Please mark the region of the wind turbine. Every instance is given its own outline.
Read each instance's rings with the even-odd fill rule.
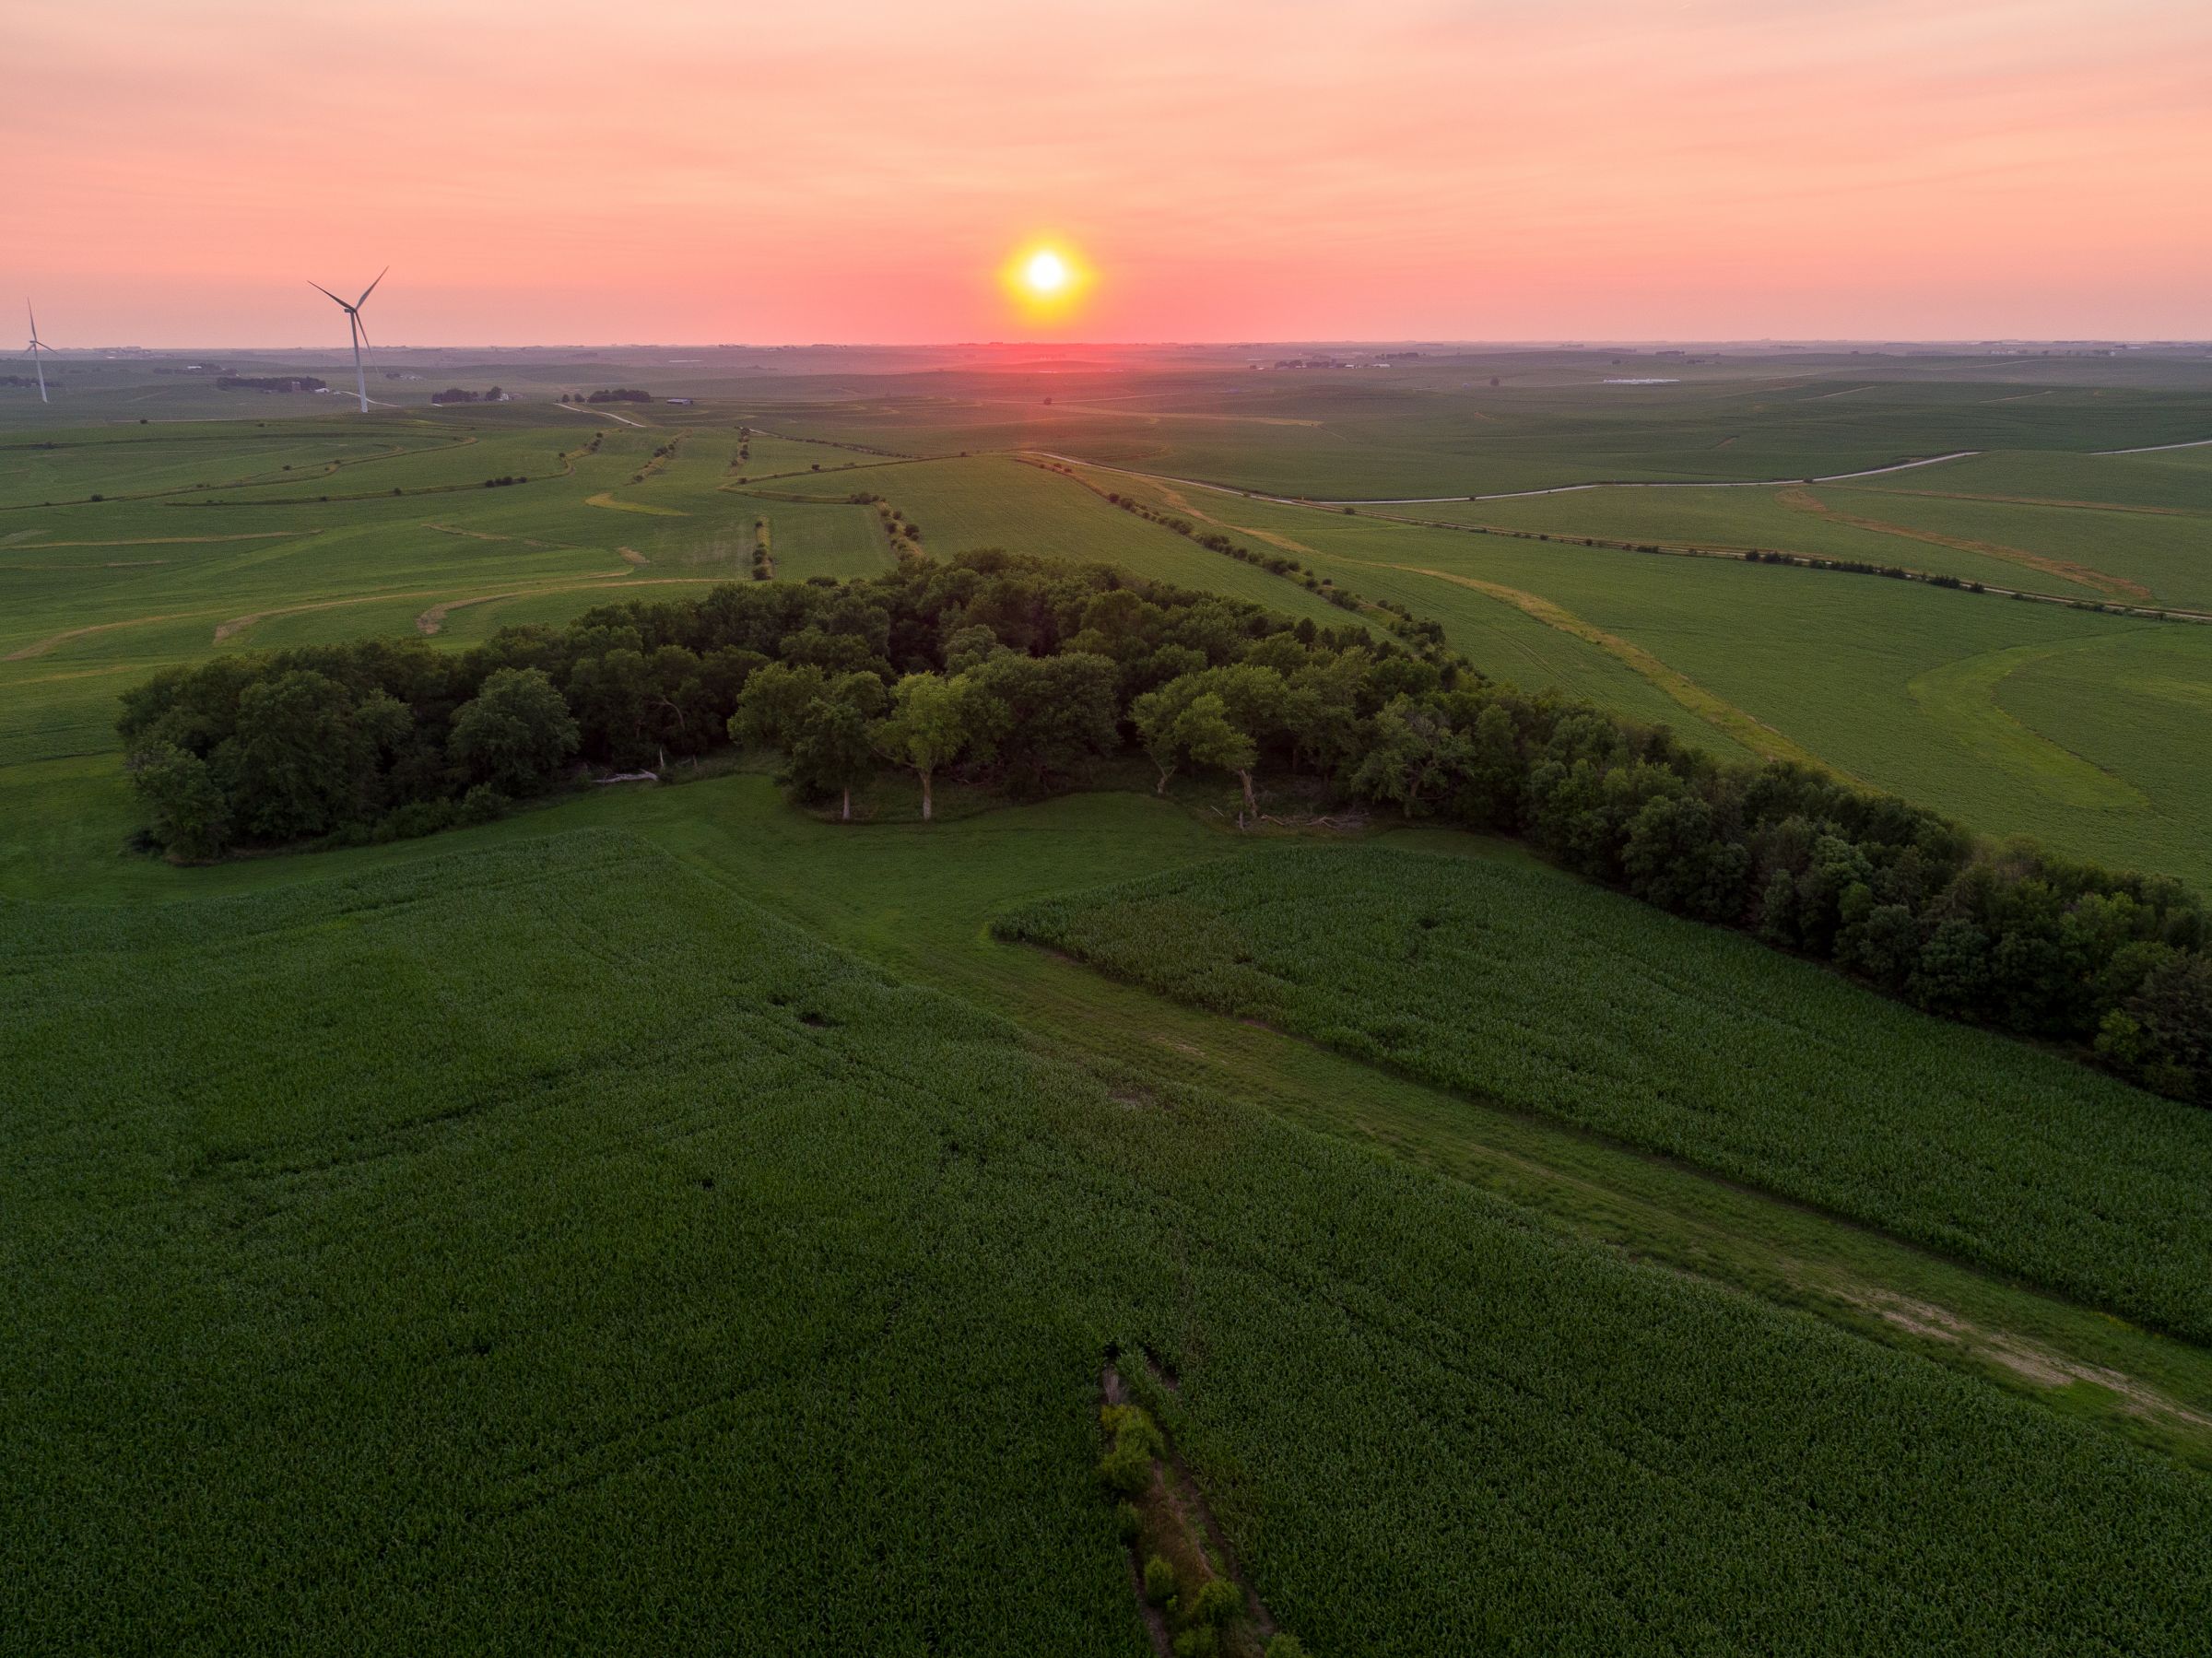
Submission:
[[[348,303],[334,293],[311,281],[310,285],[336,303],[347,315],[357,373],[357,386],[361,413],[369,413],[370,402],[366,394],[365,372],[362,363],[362,348],[367,337],[359,310],[388,271],[388,265],[355,302]]]
[[[41,353],[50,353],[53,349],[38,337],[34,312],[27,300],[27,314],[29,318],[30,333],[29,353],[33,359],[41,403],[50,403],[46,384],[43,379]]]

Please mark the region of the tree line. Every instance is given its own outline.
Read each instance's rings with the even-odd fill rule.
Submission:
[[[1256,812],[1263,785],[1317,803],[1364,802],[1416,817],[1523,838],[1555,863],[1673,912],[1730,926],[1834,966],[1928,1011],[2068,1045],[2159,1092],[2212,1104],[2212,923],[2182,884],[2057,858],[2021,840],[1994,843],[1923,808],[1783,762],[1727,762],[1583,701],[1492,682],[1416,628],[1407,640],[1284,617],[1246,603],[1117,572],[985,550],[946,561],[913,559],[867,581],[729,583],[697,598],[602,606],[564,627],[512,628],[462,653],[411,641],[370,641],[222,657],[159,674],[126,695],[120,728],[151,840],[182,860],[220,856],[226,849],[396,838],[491,816],[592,766],[633,771],[739,746],[776,750],[787,791],[851,817],[853,794],[887,768],[912,776],[926,819],[944,778],[1031,798],[1082,779],[1100,760],[1141,754],[1162,792],[1179,774],[1219,775]]]
[[[321,392],[327,389],[326,382],[316,377],[302,375],[275,376],[248,376],[224,373],[216,380],[218,390],[251,390],[282,393]]]

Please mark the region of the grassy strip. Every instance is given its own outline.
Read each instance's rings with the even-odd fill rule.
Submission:
[[[1789,760],[1862,787],[1858,781],[1783,734],[1660,660],[1644,647],[1600,629],[1550,599],[1499,583],[1418,566],[1399,565],[1392,567],[1475,590],[1512,605],[1546,624],[1594,645],[1615,656],[1680,705],[1767,760]]]

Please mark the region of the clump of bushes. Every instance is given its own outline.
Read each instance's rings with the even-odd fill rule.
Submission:
[[[1143,1589],[1147,1600],[1156,1605],[1163,1605],[1175,1596],[1178,1586],[1173,1566],[1163,1557],[1155,1553],[1146,1560],[1142,1574]]]
[[[1124,1498],[1134,1498],[1151,1485],[1153,1460],[1164,1453],[1164,1442],[1149,1417],[1138,1405],[1107,1405],[1101,1409],[1101,1424],[1110,1438],[1110,1447],[1098,1465],[1098,1476],[1108,1490]]]

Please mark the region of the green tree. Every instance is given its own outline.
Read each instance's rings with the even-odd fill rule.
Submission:
[[[159,741],[131,757],[127,768],[134,790],[148,814],[150,832],[173,857],[189,863],[219,857],[229,842],[229,828],[228,805],[204,760],[171,743]]]
[[[931,821],[934,813],[933,781],[936,770],[955,758],[969,741],[971,711],[964,684],[928,673],[905,676],[892,690],[892,713],[876,728],[872,737],[878,752],[894,763],[912,770],[920,782],[923,820]]]
[[[800,713],[786,735],[786,763],[779,781],[804,799],[836,794],[841,797],[841,820],[852,820],[852,790],[867,780],[876,762],[868,719],[854,700],[832,696],[817,697]]]
[[[1354,794],[1397,804],[1407,817],[1428,815],[1468,757],[1467,745],[1441,711],[1408,695],[1398,695],[1375,718],[1371,745],[1348,782]]]
[[[1134,700],[1129,711],[1142,747],[1159,772],[1155,794],[1164,794],[1165,785],[1187,753],[1180,721],[1195,698],[1195,675],[1184,675]]]
[[[739,744],[783,748],[787,736],[809,704],[823,694],[829,679],[820,667],[771,663],[754,671],[747,680],[727,726],[730,736]]]
[[[524,795],[544,790],[581,744],[580,730],[563,697],[542,669],[504,668],[488,676],[477,696],[456,711],[449,739],[451,757],[478,783],[487,783],[508,795]]]
[[[1209,691],[1194,699],[1176,720],[1175,735],[1182,750],[1195,764],[1214,767],[1232,772],[1239,779],[1247,810],[1257,812],[1252,773],[1257,752],[1253,739],[1230,721],[1226,703],[1219,694]]]
[[[239,698],[236,729],[208,758],[216,781],[231,806],[233,826],[256,840],[280,843],[320,835],[364,817],[369,804],[361,798],[366,744],[352,720],[352,701],[343,685],[312,670],[296,669],[249,686]]]
[[[992,656],[965,676],[976,695],[974,734],[979,747],[988,747],[1018,791],[1043,792],[1053,773],[1065,771],[1087,758],[1112,751],[1117,743],[1116,665],[1110,658],[1088,653],[1072,653],[1053,657],[1035,658],[1008,653]]]

